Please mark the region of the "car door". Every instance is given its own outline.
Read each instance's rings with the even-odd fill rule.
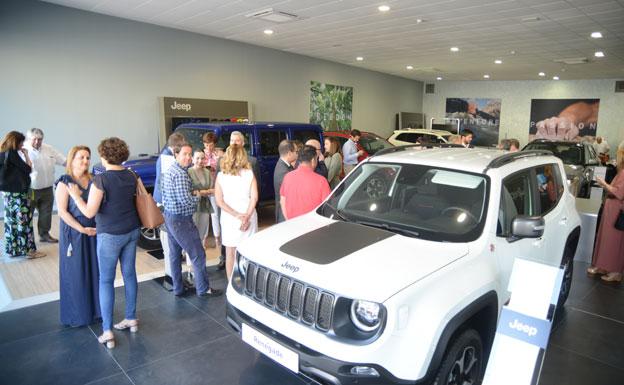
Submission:
[[[535,256],[536,252],[540,250],[540,240],[526,238],[517,240],[511,239],[511,224],[514,218],[520,215],[532,216],[537,213],[535,194],[532,180],[533,174],[531,169],[526,169],[510,175],[502,180],[496,236],[494,246],[499,269],[499,283],[501,291],[507,294],[502,300],[506,302],[511,294],[507,290],[512,268],[516,257],[530,258]]]
[[[258,149],[259,149],[257,158],[260,166],[261,179],[262,183],[261,190],[261,200],[266,200],[273,199],[274,197],[273,175],[276,164],[279,159],[279,154],[278,147],[281,141],[287,139],[287,133],[285,129],[273,129],[269,130],[258,130]]]

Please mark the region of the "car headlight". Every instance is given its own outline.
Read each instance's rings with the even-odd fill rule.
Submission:
[[[237,252],[238,256],[237,260],[238,268],[238,269],[240,273],[243,278],[245,277],[249,261],[246,257]]]
[[[354,325],[359,329],[365,332],[373,331],[378,328],[381,323],[381,316],[382,308],[380,304],[373,302],[361,300],[353,300],[351,307],[351,319]]]

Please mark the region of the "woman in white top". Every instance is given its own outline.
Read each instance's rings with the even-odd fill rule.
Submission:
[[[225,155],[220,162],[220,171],[217,176],[215,187],[215,195],[217,204],[222,211],[220,216],[222,243],[226,248],[226,272],[228,281],[231,277],[235,256],[236,248],[240,242],[257,231],[257,216],[255,208],[258,199],[257,188],[257,182],[255,178],[244,147],[233,144],[227,148]]]

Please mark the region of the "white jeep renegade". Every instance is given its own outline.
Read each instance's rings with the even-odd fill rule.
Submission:
[[[257,233],[239,247],[232,280],[227,291],[227,320],[246,342],[293,371],[327,384],[480,384],[502,306],[509,300],[508,282],[515,257],[525,257],[566,268],[558,305],[562,306],[569,294],[573,258],[580,233],[580,223],[573,196],[569,193],[562,162],[545,150],[510,153],[492,150],[404,146],[386,150],[360,164],[315,211]]]

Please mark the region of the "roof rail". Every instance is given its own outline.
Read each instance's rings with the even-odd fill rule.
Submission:
[[[551,156],[554,154],[550,151],[546,150],[525,150],[517,152],[508,153],[494,159],[485,167],[483,173],[486,173],[489,169],[502,167],[503,166],[518,159],[541,156]]]
[[[464,148],[464,146],[459,144],[447,143],[426,143],[422,144],[418,143],[414,143],[409,145],[397,146],[380,150],[376,152],[373,156],[374,157],[387,154],[408,150],[414,148],[425,148],[429,149],[434,148]]]

